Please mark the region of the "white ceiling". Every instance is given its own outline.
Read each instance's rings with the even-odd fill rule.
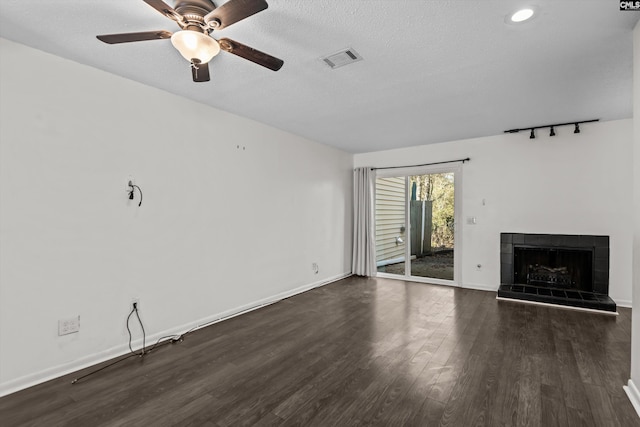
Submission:
[[[632,29],[640,17],[640,12],[620,11],[617,0],[484,0],[480,1],[372,0],[268,0],[269,8],[213,35],[218,38],[228,37],[285,60],[283,68],[276,73],[224,52],[210,62],[211,82],[192,83],[189,65],[166,39],[108,46],[94,38],[98,34],[159,30],[177,31],[177,25],[140,0],[2,0],[0,7],[0,36],[20,43],[201,102],[354,153],[500,134],[507,129],[591,119],[611,120],[632,117]],[[348,47],[354,48],[365,60],[332,71],[319,58]],[[505,15],[529,4],[539,9],[534,19],[521,25],[505,24]]]

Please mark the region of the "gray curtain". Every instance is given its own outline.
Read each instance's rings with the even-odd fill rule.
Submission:
[[[376,266],[375,255],[374,188],[375,171],[370,168],[356,168],[354,171],[354,205],[353,209],[354,215],[353,253],[352,268],[352,273],[357,275],[366,276],[374,276],[377,270]]]

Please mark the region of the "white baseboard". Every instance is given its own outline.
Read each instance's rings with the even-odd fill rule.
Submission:
[[[460,287],[467,289],[480,290],[484,291],[497,292],[498,290],[498,286],[492,286],[484,284],[470,283],[463,283]]]
[[[66,375],[125,354],[129,352],[128,346],[122,345],[66,363],[31,374],[26,375],[4,383],[0,387],[0,397],[34,386],[53,379],[61,377]]]
[[[154,343],[160,338],[173,335],[179,335],[189,330],[193,331],[263,307],[318,287],[324,286],[352,275],[352,272],[347,272],[334,276],[259,300],[219,313],[211,315],[197,321],[175,327],[146,337],[147,344]],[[0,385],[0,397],[55,379],[129,353],[128,344],[123,344],[85,357],[12,380]],[[142,338],[132,342],[132,346],[136,351],[142,348]]]
[[[627,386],[622,386],[638,415],[640,418],[640,392],[639,390],[630,378]]]
[[[621,300],[618,299],[614,300],[617,306],[627,308],[632,308],[632,301],[630,300]]]

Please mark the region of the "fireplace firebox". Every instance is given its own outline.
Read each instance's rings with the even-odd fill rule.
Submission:
[[[499,297],[616,312],[615,302],[608,296],[609,282],[609,236],[603,236],[534,234],[512,233],[501,233],[501,283],[498,293]]]

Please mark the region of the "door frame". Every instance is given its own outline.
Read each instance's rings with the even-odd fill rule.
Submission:
[[[380,277],[424,283],[461,287],[462,281],[462,227],[460,227],[462,216],[462,164],[449,164],[445,165],[437,165],[391,169],[380,169],[376,171],[376,178],[405,177],[405,222],[406,236],[410,236],[411,231],[409,214],[410,210],[410,193],[409,176],[444,173],[454,173],[454,276],[453,280],[423,277],[410,275],[411,238],[406,238],[405,253],[405,271],[404,275],[376,272],[376,277]],[[375,195],[378,189],[376,184],[374,194],[374,208],[375,206]]]

